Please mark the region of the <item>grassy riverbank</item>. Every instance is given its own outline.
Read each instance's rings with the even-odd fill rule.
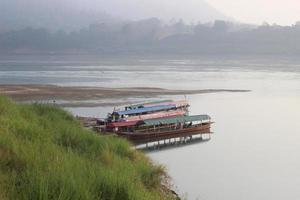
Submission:
[[[0,97],[0,199],[44,200],[51,199],[71,200],[82,199],[90,200],[97,199],[138,199],[172,199],[167,190],[162,189],[162,182],[167,181],[164,169],[160,166],[153,165],[142,153],[132,150],[126,141],[113,137],[98,136],[82,128],[78,122],[70,115],[57,107],[46,105],[19,105],[4,97]]]

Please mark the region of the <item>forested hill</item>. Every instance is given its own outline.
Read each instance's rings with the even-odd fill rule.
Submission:
[[[216,21],[211,24],[186,24],[180,20],[171,24],[167,24],[155,18],[145,20],[117,23],[103,23],[93,24],[86,28],[76,31],[69,32],[62,30],[53,32],[42,28],[38,29],[30,28],[6,32],[0,34],[0,53],[7,53],[56,52],[87,52],[111,54],[145,53],[158,54],[262,54],[300,54],[300,23],[290,26],[270,25],[266,24],[259,26],[252,26],[222,21]]]

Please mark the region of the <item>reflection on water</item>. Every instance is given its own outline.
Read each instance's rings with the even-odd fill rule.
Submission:
[[[182,148],[186,147],[190,145],[200,144],[201,143],[208,142],[211,140],[211,136],[207,136],[201,135],[203,136],[195,135],[191,138],[187,138],[183,141],[179,141],[181,140],[178,138],[167,140],[140,145],[136,146],[136,149],[147,153],[148,152],[153,152],[158,151],[160,152],[166,150],[171,150],[175,148]]]
[[[165,165],[180,193],[187,193],[188,199],[197,199],[215,200],[219,199],[244,200],[264,200],[299,199],[300,191],[298,187],[300,183],[300,122],[300,62],[296,60],[285,60],[281,61],[265,60],[261,62],[233,61],[224,61],[224,67],[221,60],[200,60],[182,61],[174,59],[163,63],[146,60],[135,62],[131,65],[109,62],[93,66],[68,65],[61,69],[62,63],[57,67],[54,63],[51,67],[35,65],[31,70],[21,65],[14,65],[12,69],[0,63],[0,83],[43,83],[69,85],[82,85],[116,87],[130,87],[145,86],[181,89],[225,88],[230,89],[251,89],[251,93],[223,93],[196,95],[187,96],[191,104],[191,114],[208,113],[216,123],[212,125],[212,139],[208,142],[201,142],[190,145],[184,145],[179,148],[165,148],[168,150],[147,152],[154,161]],[[68,108],[75,114],[103,117],[114,108],[109,107],[99,108]]]
[[[299,94],[292,94],[285,96],[274,96],[270,94],[257,94],[254,92],[246,94],[219,94],[200,96],[201,95],[191,97],[192,111],[196,113],[199,112],[209,113],[216,123],[213,126],[214,135],[212,140],[208,143],[190,146],[186,148],[176,149],[171,151],[150,153],[150,156],[155,160],[166,165],[175,182],[181,192],[187,192],[190,199],[242,199],[296,199],[300,196],[300,192],[297,188],[300,182],[300,173],[299,169],[300,165],[300,148],[299,144],[300,138],[299,132],[300,128],[300,99]]]

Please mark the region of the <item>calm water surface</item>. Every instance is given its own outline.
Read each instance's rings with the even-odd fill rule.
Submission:
[[[188,199],[200,199],[211,200],[226,199],[235,200],[272,199],[300,199],[300,62],[294,59],[284,59],[275,61],[271,59],[259,60],[252,59],[237,60],[233,59],[225,60],[212,59],[184,60],[136,60],[128,62],[116,61],[74,63],[58,61],[29,62],[28,60],[17,62],[8,58],[0,61],[0,83],[38,83],[64,85],[78,85],[112,87],[133,87],[140,86],[189,89],[249,89],[253,92],[245,93],[224,93],[193,95],[186,97],[190,100],[192,114],[206,113],[211,115],[215,123],[213,127],[214,134],[209,142],[196,144],[178,148],[152,152],[148,154],[154,161],[166,166],[180,194],[185,194]],[[107,107],[99,107],[95,108],[66,108],[75,114],[103,117],[113,108]]]

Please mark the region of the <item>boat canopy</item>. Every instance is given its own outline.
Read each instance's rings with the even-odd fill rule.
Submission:
[[[139,122],[137,121],[124,121],[120,122],[114,122],[109,124],[109,126],[114,128],[115,127],[123,127],[134,126]]]
[[[174,105],[163,105],[159,106],[154,106],[142,108],[135,109],[122,111],[117,111],[112,114],[118,114],[119,116],[124,115],[139,114],[143,113],[159,111],[164,110],[169,110],[177,107]]]
[[[135,104],[126,106],[126,107],[130,107],[137,108],[135,107],[145,106],[153,104],[167,103],[171,103],[175,101],[169,100],[159,100],[161,101],[145,102],[147,103]]]
[[[184,115],[186,116],[180,116],[168,118],[166,118],[152,119],[140,121],[139,124],[149,126],[159,125],[164,124],[172,124],[183,123],[199,121],[206,121],[211,119],[210,116],[206,115],[198,115],[190,116]]]

